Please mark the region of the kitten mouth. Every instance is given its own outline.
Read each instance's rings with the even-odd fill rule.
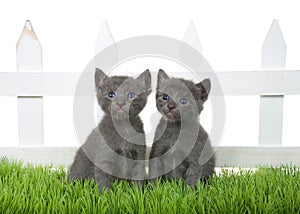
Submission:
[[[113,111],[113,112],[117,113],[128,112],[126,110],[121,107],[112,109]]]
[[[167,111],[165,114],[167,117],[172,119],[175,118],[175,115],[173,111],[171,110]]]
[[[112,110],[111,114],[117,117],[125,117],[123,116],[128,115],[128,112],[122,108],[120,108]]]

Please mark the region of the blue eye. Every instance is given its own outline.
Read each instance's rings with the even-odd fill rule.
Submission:
[[[109,92],[107,96],[112,99],[113,98],[115,97],[115,92],[111,91],[112,92]]]
[[[188,103],[188,100],[185,98],[181,98],[180,101],[180,103],[184,105]]]
[[[129,92],[128,94],[128,98],[132,98],[131,99],[135,97],[135,93],[133,92]]]
[[[165,94],[164,96],[163,94],[163,100],[169,100],[169,96]]]

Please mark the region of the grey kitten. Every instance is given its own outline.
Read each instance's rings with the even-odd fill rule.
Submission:
[[[95,82],[97,94],[97,100],[99,104],[104,112],[103,118],[97,127],[93,129],[86,141],[78,150],[75,156],[68,178],[70,181],[76,179],[95,179],[98,185],[100,194],[103,188],[110,188],[113,181],[120,177],[138,182],[142,182],[145,171],[145,159],[146,145],[143,124],[138,114],[142,111],[146,104],[147,98],[151,91],[151,76],[149,70],[146,70],[135,79],[131,77],[123,76],[117,76],[109,77],[99,69],[96,69],[95,76]],[[137,163],[133,163],[128,159],[135,160],[142,160]],[[120,156],[127,158],[125,159],[120,159]]]
[[[150,180],[155,181],[157,177],[164,180],[179,179],[184,179],[190,186],[194,187],[199,179],[204,182],[214,174],[215,160],[214,153],[210,143],[208,135],[199,122],[199,115],[203,109],[203,104],[208,98],[211,86],[210,80],[206,79],[196,85],[191,81],[175,78],[170,78],[163,70],[159,70],[157,83],[156,104],[158,111],[163,115],[156,129],[154,141],[150,152],[149,173]],[[173,156],[167,156],[168,151],[171,155],[173,151]],[[155,157],[157,161],[153,161]]]

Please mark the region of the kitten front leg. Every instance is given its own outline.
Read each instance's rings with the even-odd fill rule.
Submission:
[[[68,176],[68,180],[71,181],[77,179],[87,179],[94,178],[94,165],[92,162],[86,155],[82,149],[83,148],[79,148],[75,156],[74,161],[71,166],[69,175]]]
[[[167,150],[168,152],[168,148],[163,147],[159,147],[153,146],[150,153],[149,162],[149,175],[150,181],[154,182],[154,184],[157,180],[157,179],[162,177],[165,170],[165,168],[164,161],[160,158]],[[153,159],[156,158],[156,160],[150,160]],[[156,142],[154,145],[159,143]]]
[[[114,176],[110,175],[111,174],[106,173],[97,167],[95,167],[95,179],[98,185],[98,188],[100,195],[105,187],[106,188],[110,189],[114,180]]]
[[[139,147],[141,148],[135,148],[128,151],[126,156],[127,160],[127,164],[126,169],[127,167],[126,174],[126,178],[127,178],[134,181],[137,185],[142,185],[145,178],[145,155],[146,147],[144,146]],[[135,179],[138,178],[140,179]]]
[[[128,169],[128,178],[133,181],[133,182],[139,186],[142,186],[145,178],[145,164],[143,163],[137,163],[133,164],[128,164],[131,165]],[[134,179],[135,176],[137,176],[137,174],[139,179]]]
[[[162,166],[157,165],[160,163],[156,163],[156,164],[152,161],[150,159],[149,164],[149,169],[148,176],[150,181],[154,183],[155,183],[158,178],[157,176],[158,174],[158,168]]]
[[[194,163],[190,163],[188,168],[186,172],[185,179],[186,182],[189,186],[194,187],[196,186],[197,182],[202,176],[203,167],[201,167],[201,166]]]

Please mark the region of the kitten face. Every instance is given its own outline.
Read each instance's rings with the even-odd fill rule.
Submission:
[[[162,115],[168,120],[173,122],[180,121],[185,118],[188,119],[198,118],[198,116],[202,110],[204,102],[207,100],[210,89],[210,80],[206,79],[199,83],[195,84],[191,81],[175,78],[169,78],[163,70],[159,70],[158,77],[157,89],[156,98],[156,104],[157,108]]]
[[[144,71],[140,76],[135,79],[131,77],[121,76],[117,76],[109,77],[103,72],[99,69],[96,69],[95,78],[95,82],[97,93],[97,99],[99,104],[104,112],[108,114],[117,119],[122,119],[137,115],[140,113],[146,104],[147,98],[151,91],[151,78],[149,70]]]

